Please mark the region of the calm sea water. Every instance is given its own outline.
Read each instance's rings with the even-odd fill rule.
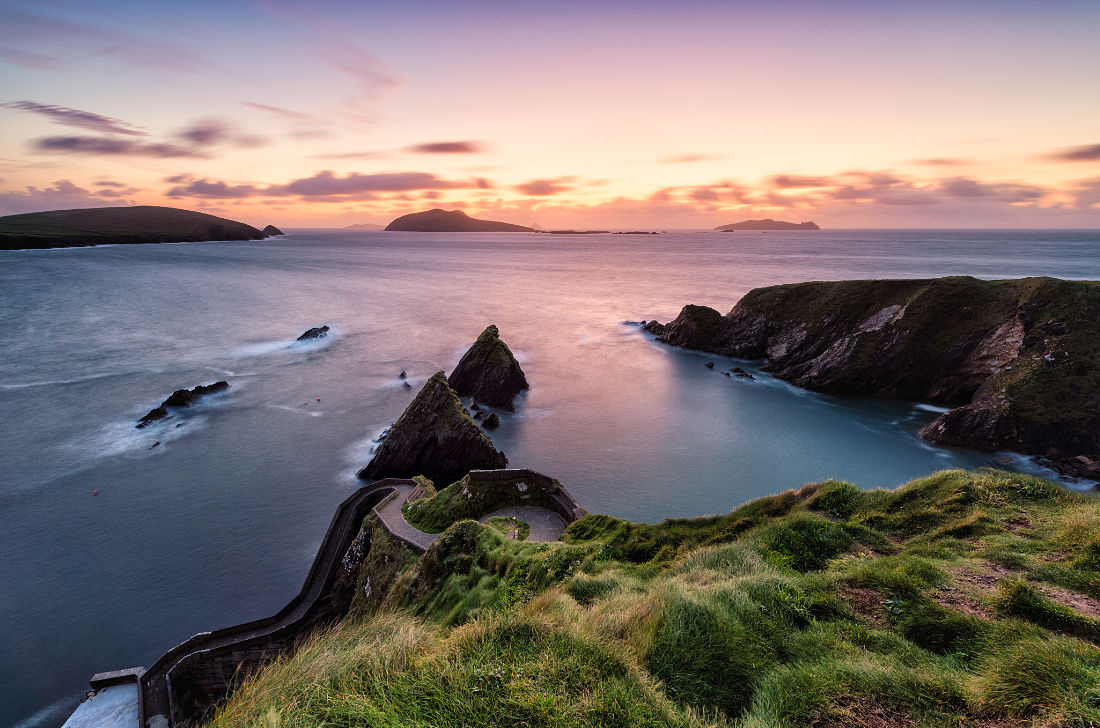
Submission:
[[[336,505],[358,486],[353,473],[370,459],[370,440],[402,411],[420,382],[439,369],[449,370],[486,324],[495,323],[520,360],[533,387],[492,438],[516,466],[529,466],[561,479],[588,510],[639,520],[722,512],[755,497],[833,476],[867,487],[895,485],[940,468],[1003,465],[1000,458],[931,447],[915,434],[936,412],[923,405],[814,395],[761,375],[756,382],[726,379],[702,364],[712,358],[657,345],[624,320],[671,319],[686,302],[727,310],[753,286],[806,280],[967,274],[990,279],[1038,275],[1100,279],[1100,234],[1093,232],[826,231],[819,233],[676,233],[657,236],[556,236],[299,231],[284,238],[259,242],[130,246],[0,253],[0,535],[0,726],[56,726],[65,720],[93,672],[152,662],[160,653],[193,633],[271,614],[297,592]],[[220,379],[231,381],[231,391],[153,429],[135,430],[134,421],[174,390]],[[335,334],[316,344],[294,344],[299,332],[326,322]],[[396,377],[407,371],[415,390],[405,391]]]

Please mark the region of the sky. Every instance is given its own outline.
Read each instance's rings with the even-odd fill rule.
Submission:
[[[552,227],[635,229],[705,228],[752,218],[811,220],[826,228],[1100,227],[1100,2],[1018,0],[890,3],[849,0],[746,2],[602,2],[292,2],[273,0],[181,2],[0,0],[0,215],[49,209],[138,204],[169,205],[280,227],[330,227],[387,222],[398,215],[434,207],[461,209],[476,217]]]

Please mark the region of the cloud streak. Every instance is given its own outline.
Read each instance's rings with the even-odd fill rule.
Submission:
[[[284,184],[262,187],[254,185],[233,185],[220,181],[212,181],[204,178],[195,180],[185,176],[172,177],[169,181],[187,182],[168,189],[167,196],[176,198],[185,197],[211,199],[236,199],[256,197],[298,197],[315,201],[342,201],[352,199],[374,199],[378,193],[402,193],[451,189],[483,189],[488,184],[484,179],[464,180],[447,180],[425,172],[389,172],[370,174],[352,173],[342,177],[326,170],[311,176],[294,180]]]
[[[411,152],[425,154],[467,154],[480,153],[486,150],[482,143],[474,141],[450,141],[448,142],[436,142],[424,143],[408,147],[407,150]]]
[[[128,122],[94,113],[72,108],[45,104],[27,100],[0,104],[0,108],[16,109],[33,113],[43,116],[56,123],[99,133],[138,136],[143,136],[147,134]]]
[[[1047,159],[1054,161],[1069,162],[1077,162],[1100,161],[1100,144],[1093,144],[1066,148],[1061,150],[1048,156]]]

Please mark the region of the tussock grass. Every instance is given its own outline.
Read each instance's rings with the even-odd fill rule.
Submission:
[[[994,471],[946,471],[893,490],[864,491],[834,480],[754,501],[726,515],[642,525],[593,514],[569,526],[564,542],[536,545],[507,538],[498,530],[466,520],[450,526],[431,549],[396,577],[377,612],[356,615],[252,680],[210,723],[216,726],[725,726],[784,728],[812,726],[1100,726],[1100,655],[1097,620],[1068,608],[1045,583],[1091,595],[1099,549],[1100,502],[1033,477]]]

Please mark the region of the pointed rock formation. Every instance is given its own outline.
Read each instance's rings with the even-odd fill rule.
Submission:
[[[479,402],[510,411],[514,410],[513,398],[529,386],[523,372],[508,346],[500,339],[497,327],[491,324],[482,333],[471,347],[463,356],[449,378],[451,385],[460,396],[472,396]]]
[[[492,442],[470,417],[453,389],[449,386],[444,373],[440,370],[429,379],[387,434],[369,464],[358,472],[358,477],[365,480],[423,475],[439,483],[450,483],[474,469],[500,469],[507,464],[507,456],[495,449]]]

